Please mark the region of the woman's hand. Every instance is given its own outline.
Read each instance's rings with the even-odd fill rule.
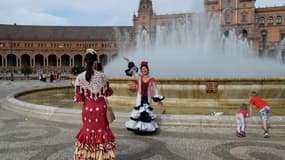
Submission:
[[[77,102],[77,99],[75,95],[73,98],[74,103],[75,102]]]

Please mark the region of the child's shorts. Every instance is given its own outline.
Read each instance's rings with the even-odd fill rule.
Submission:
[[[268,114],[270,110],[270,107],[268,106],[266,106],[258,112],[260,112],[260,117],[262,121],[268,120]]]

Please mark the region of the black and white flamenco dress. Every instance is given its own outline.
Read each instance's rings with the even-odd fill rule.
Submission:
[[[152,112],[153,109],[150,105],[151,101],[158,102],[162,101],[164,98],[163,96],[159,95],[155,80],[153,77],[149,78],[145,83],[143,80],[143,75],[137,73],[137,68],[134,64],[132,65],[129,64],[129,69],[126,70],[126,74],[130,76],[132,76],[136,78],[137,88],[137,92],[136,105],[131,112],[129,120],[125,123],[125,126],[128,130],[133,131],[138,134],[150,134],[155,133],[158,129],[159,127],[157,121],[156,122],[157,115]]]

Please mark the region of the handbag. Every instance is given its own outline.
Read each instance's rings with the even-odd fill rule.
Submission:
[[[115,115],[112,109],[112,107],[108,106],[107,107],[107,114],[106,112],[108,122],[111,123],[116,119]]]

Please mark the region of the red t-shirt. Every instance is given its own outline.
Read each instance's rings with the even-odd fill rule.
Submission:
[[[248,117],[248,111],[244,109],[240,110],[236,113],[238,114],[242,114],[244,117]]]
[[[250,104],[254,105],[260,110],[264,108],[265,106],[269,106],[269,104],[267,102],[260,98],[256,96],[253,96],[250,100]]]

